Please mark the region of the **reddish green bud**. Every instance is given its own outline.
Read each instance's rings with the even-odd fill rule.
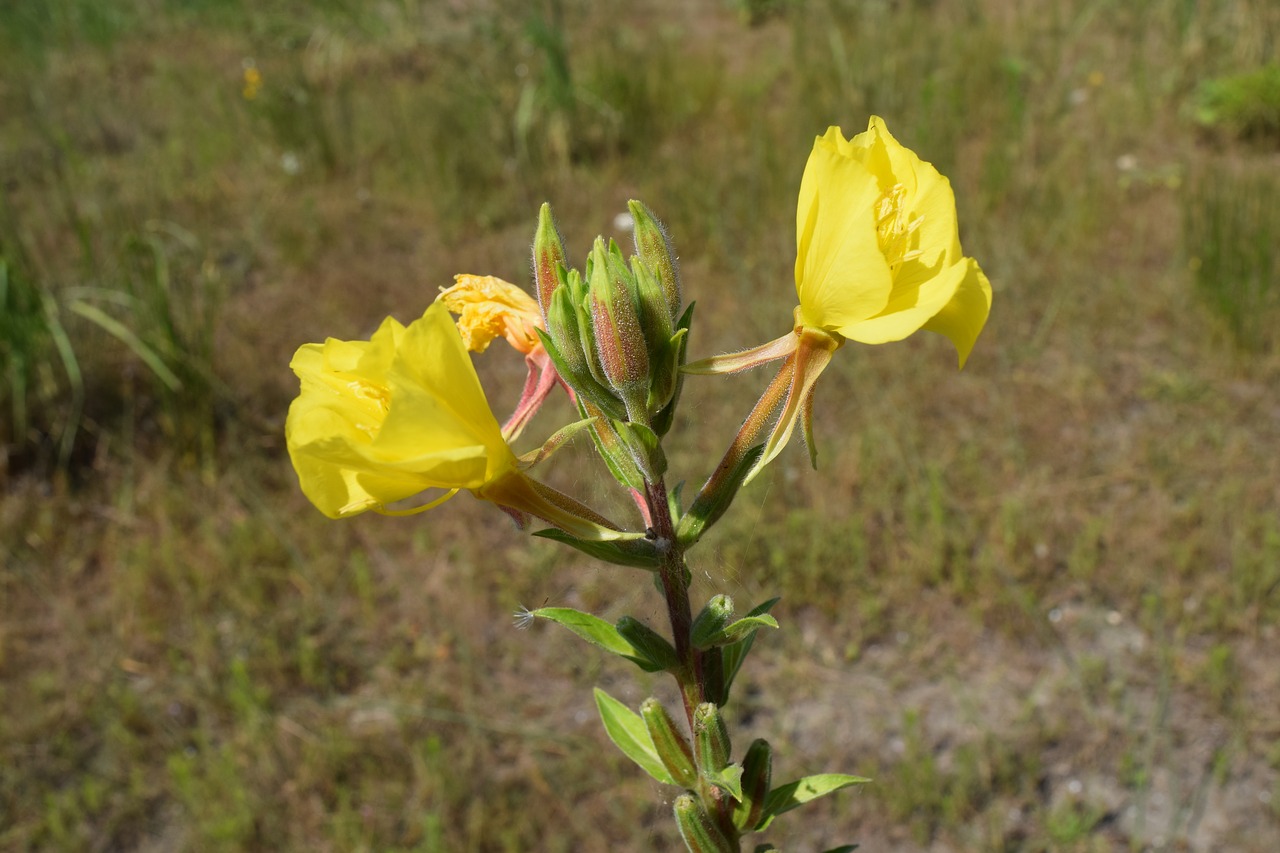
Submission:
[[[648,421],[647,402],[649,379],[649,361],[646,343],[625,264],[611,252],[606,251],[603,240],[597,237],[589,263],[587,305],[590,315],[591,327],[604,380],[626,404],[630,420],[643,423]]]
[[[734,823],[740,830],[751,831],[759,823],[771,785],[771,748],[768,742],[762,739],[755,739],[748,749],[742,763],[743,770],[741,781],[743,798],[736,806],[734,813]]]
[[[688,741],[679,730],[675,721],[663,705],[653,697],[645,700],[640,707],[641,714],[659,757],[668,771],[680,786],[691,789],[696,786],[698,776],[693,760],[692,749]]]
[[[681,288],[677,258],[667,230],[646,205],[636,200],[629,200],[628,207],[634,222],[633,234],[638,257],[654,272],[661,286],[669,317],[672,322],[679,316],[681,303]]]
[[[533,267],[538,301],[545,321],[549,322],[549,317],[552,294],[560,283],[556,266],[568,266],[562,240],[552,217],[549,204],[544,202],[539,211],[539,218],[533,246]]]
[[[690,853],[736,853],[737,845],[730,842],[723,832],[712,820],[698,800],[687,793],[675,798],[674,813],[680,833]]]
[[[691,631],[691,641],[696,648],[705,648],[715,645],[725,627],[734,614],[734,604],[729,596],[721,594],[711,598],[695,619]]]
[[[699,766],[704,772],[720,772],[730,763],[731,746],[727,728],[717,705],[707,702],[699,705],[695,708],[693,722],[696,759]]]

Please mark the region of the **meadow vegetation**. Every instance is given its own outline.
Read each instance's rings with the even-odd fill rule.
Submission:
[[[996,291],[991,320],[963,373],[944,339],[921,336],[894,347],[849,347],[824,379],[816,406],[819,471],[793,447],[746,491],[693,570],[756,601],[781,590],[779,622],[741,677],[735,730],[772,740],[786,776],[829,769],[875,777],[787,826],[789,851],[859,839],[867,850],[1280,850],[1280,332],[1280,131],[1265,119],[1280,51],[1280,10],[1272,0],[965,0],[589,3],[584,0],[254,4],[237,0],[17,0],[0,13],[0,702],[0,849],[565,851],[676,849],[665,793],[607,746],[588,689],[597,682],[634,704],[656,687],[553,630],[516,631],[509,614],[545,602],[611,615],[661,608],[648,584],[516,531],[490,508],[463,497],[424,517],[326,521],[300,494],[283,448],[282,419],[297,385],[286,364],[300,342],[366,336],[387,313],[408,322],[460,271],[524,281],[538,204],[550,200],[574,258],[636,197],[666,219],[681,255],[687,298],[698,301],[692,358],[777,337],[792,322],[795,190],[812,140],[832,123],[856,133],[873,113],[954,183],[966,253],[980,260]],[[734,432],[763,378],[689,379],[671,471],[697,481]],[[497,410],[516,399],[524,365],[496,351],[481,364]],[[565,490],[592,496],[602,469],[580,445],[550,475]],[[531,425],[538,441],[571,415],[561,400]]]

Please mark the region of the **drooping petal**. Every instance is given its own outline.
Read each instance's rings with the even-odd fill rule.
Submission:
[[[958,353],[959,367],[963,367],[987,320],[992,302],[992,290],[989,280],[973,259],[966,258],[964,265],[966,274],[949,302],[925,324],[923,328],[946,336],[952,341]]]

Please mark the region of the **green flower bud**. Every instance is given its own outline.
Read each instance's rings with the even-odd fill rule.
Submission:
[[[665,707],[656,699],[651,697],[645,700],[640,707],[640,712],[657,752],[665,767],[680,786],[690,789],[696,787],[698,775],[693,760],[692,748]]]
[[[695,708],[693,721],[695,748],[698,765],[703,771],[718,772],[730,763],[731,746],[727,728],[718,707],[706,701]]]
[[[633,234],[638,257],[654,272],[662,287],[669,316],[672,322],[679,316],[681,303],[681,287],[677,260],[672,243],[666,229],[647,206],[636,200],[629,200],[628,207],[634,222]]]
[[[699,801],[688,793],[675,798],[674,813],[680,833],[690,853],[736,853],[737,845],[730,842],[723,832],[711,819]]]
[[[706,648],[716,644],[722,631],[734,614],[734,607],[732,599],[726,595],[721,594],[711,598],[695,619],[691,631],[691,641],[696,648]]]
[[[552,291],[545,305],[547,331],[557,351],[573,375],[586,375],[589,371],[589,363],[583,349],[577,314],[572,301],[571,290],[567,284],[558,284]],[[572,382],[574,376],[570,376],[565,379]]]
[[[743,799],[735,806],[734,817],[735,826],[744,831],[751,831],[759,823],[771,784],[771,748],[768,742],[762,739],[755,739],[748,749],[742,763],[743,769],[741,780]]]
[[[560,282],[557,270],[557,266],[568,266],[562,240],[552,217],[549,204],[543,203],[539,212],[539,218],[533,246],[533,267],[538,301],[542,311],[544,320],[549,322],[550,309],[552,294]]]
[[[674,332],[673,323],[660,283],[649,266],[638,257],[633,256],[630,261],[629,270],[636,285],[637,302],[642,328],[649,346],[649,356],[653,359],[661,358],[670,345],[670,340]]]
[[[679,667],[679,661],[675,650],[669,641],[645,624],[629,616],[622,616],[615,625],[616,629],[620,635],[634,646],[640,654],[662,670],[673,670]]]
[[[649,382],[649,361],[647,347],[634,298],[634,286],[625,265],[616,253],[606,251],[603,240],[597,237],[589,263],[587,307],[590,313],[592,333],[605,383],[626,403],[629,420],[645,423],[649,419],[646,406]]]

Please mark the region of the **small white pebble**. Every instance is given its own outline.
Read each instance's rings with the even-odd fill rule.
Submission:
[[[1070,779],[1066,786],[1069,793],[1073,795],[1079,795],[1083,790],[1083,784],[1077,779]]]
[[[1106,622],[1112,626],[1117,626],[1121,624],[1123,620],[1123,617],[1121,613],[1113,610],[1108,613],[1106,617]]]
[[[1062,609],[1055,607],[1049,611],[1048,618],[1051,623],[1057,623],[1061,621],[1063,617]]]

